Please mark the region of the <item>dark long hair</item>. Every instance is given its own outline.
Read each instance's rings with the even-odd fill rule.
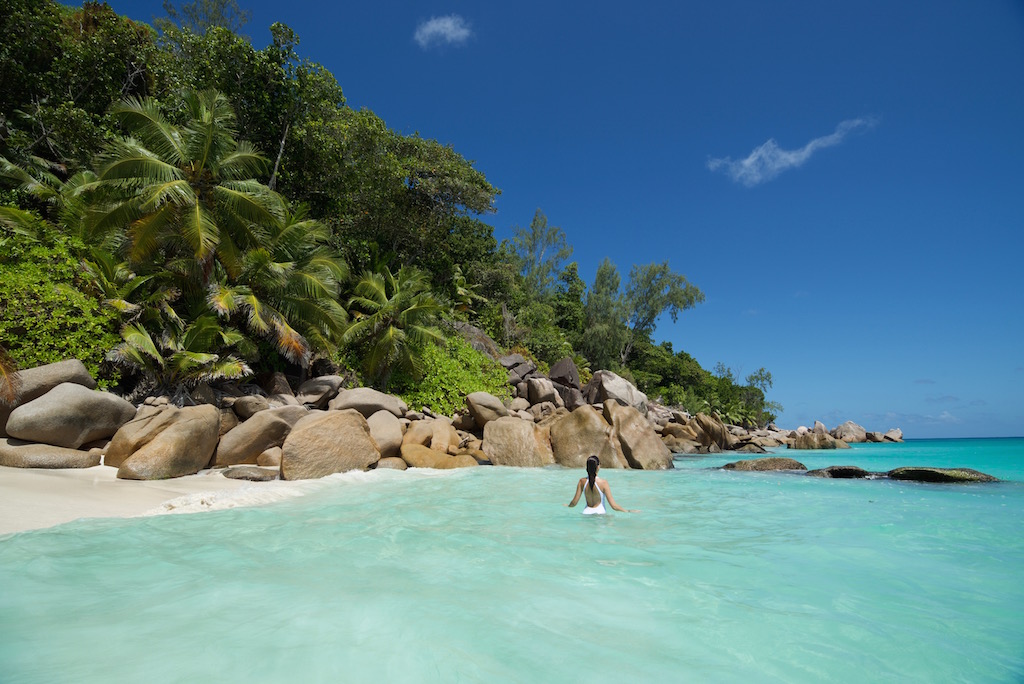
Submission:
[[[588,475],[589,485],[592,490],[595,488],[595,479],[599,463],[599,459],[596,455],[592,455],[587,459],[586,468]]]

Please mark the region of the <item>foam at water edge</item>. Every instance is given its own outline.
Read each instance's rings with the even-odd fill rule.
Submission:
[[[440,470],[416,468],[404,471],[387,469],[338,473],[316,480],[284,481],[280,480],[244,486],[235,490],[198,492],[177,497],[164,502],[159,506],[141,514],[142,517],[175,514],[185,514],[263,505],[300,497],[332,486],[378,482],[399,478],[417,477],[421,478],[444,477],[454,474],[456,470]]]

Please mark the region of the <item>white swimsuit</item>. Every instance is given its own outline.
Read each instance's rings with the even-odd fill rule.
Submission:
[[[601,498],[600,503],[596,506],[591,507],[589,505],[583,509],[582,513],[585,515],[602,514],[606,513],[604,506],[604,496],[602,491],[596,485],[596,480],[594,489],[598,492]],[[586,488],[589,487],[589,481],[584,487],[583,493],[585,494]]]

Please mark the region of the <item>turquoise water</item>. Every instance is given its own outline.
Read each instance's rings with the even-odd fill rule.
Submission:
[[[604,471],[619,504],[643,510],[639,515],[585,516],[564,507],[581,473],[560,469],[481,468],[451,472],[393,471],[327,478],[307,496],[261,507],[121,520],[93,520],[0,537],[0,682],[543,681],[1003,682],[1024,680],[1024,439],[921,441],[897,445],[865,445],[845,452],[790,452],[810,467],[847,463],[878,471],[901,465],[971,466],[1011,481],[993,484],[950,486],[878,481],[824,480],[777,473],[738,473],[709,469],[735,459],[719,457],[681,459],[670,473]]]

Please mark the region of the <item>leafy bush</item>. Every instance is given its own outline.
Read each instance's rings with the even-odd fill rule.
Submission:
[[[510,398],[507,373],[502,366],[484,354],[474,349],[461,336],[450,337],[443,345],[428,345],[423,354],[423,378],[416,383],[404,376],[399,379],[401,396],[411,408],[427,407],[437,413],[451,415],[464,407],[464,397],[472,392],[485,391],[503,400]]]
[[[65,236],[46,234],[38,241],[18,237],[12,238],[0,228],[0,238],[5,238],[5,248],[0,255],[0,345],[6,349],[19,368],[25,369],[72,358],[81,359],[92,375],[105,385],[117,378],[109,368],[101,369],[106,353],[120,341],[118,313],[102,305],[99,297],[84,290],[86,286],[80,274],[79,246]]]

